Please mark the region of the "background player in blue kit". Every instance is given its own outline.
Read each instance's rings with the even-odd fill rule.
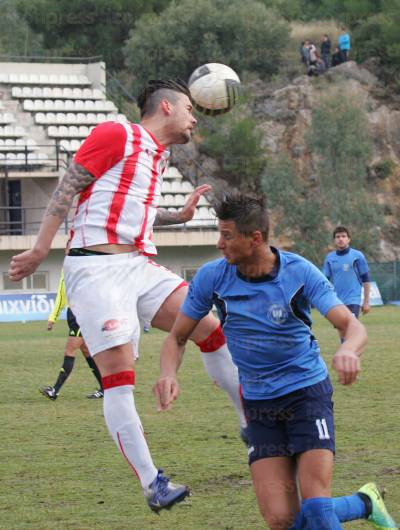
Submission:
[[[370,308],[369,304],[370,286],[370,280],[368,264],[363,253],[350,247],[350,234],[348,229],[344,226],[337,226],[333,233],[336,250],[329,253],[325,258],[323,267],[323,271],[326,276],[332,283],[339,298],[350,310],[358,318],[361,309],[363,314],[369,313]],[[362,286],[364,286],[364,300],[361,308],[361,302]]]
[[[374,484],[366,484],[354,495],[331,499],[331,487],[335,447],[331,382],[316,340],[311,331],[310,305],[314,306],[343,334],[344,340],[333,357],[332,363],[341,384],[349,385],[355,382],[360,369],[360,356],[367,339],[365,329],[340,300],[323,274],[312,264],[300,256],[268,246],[269,223],[263,197],[258,199],[230,192],[215,208],[219,222],[219,248],[225,257],[202,266],[191,283],[188,294],[170,334],[163,344],[161,355],[161,376],[154,388],[160,410],[168,409],[180,391],[176,374],[182,359],[185,344],[198,322],[215,303],[234,362],[238,367],[248,425],[250,469],[260,509],[271,530],[336,530],[341,528],[340,522],[366,517],[378,528],[396,529],[396,525],[387,512],[379,492]]]

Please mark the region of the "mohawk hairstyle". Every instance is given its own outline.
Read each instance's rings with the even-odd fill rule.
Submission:
[[[245,194],[235,190],[227,192],[217,199],[213,206],[218,219],[224,221],[234,221],[237,229],[242,234],[247,235],[257,230],[261,232],[265,241],[268,241],[269,231],[269,218],[266,206],[266,196],[262,194],[257,195]]]
[[[137,104],[140,110],[141,118],[147,113],[153,113],[156,109],[156,104],[160,103],[157,99],[152,96],[159,91],[171,91],[185,94],[191,101],[191,97],[189,89],[186,83],[182,79],[178,78],[174,80],[150,80],[141,91],[137,98]],[[164,93],[163,97],[165,97]]]

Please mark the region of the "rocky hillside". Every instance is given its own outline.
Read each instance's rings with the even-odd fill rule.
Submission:
[[[367,112],[370,129],[373,141],[373,153],[368,167],[370,192],[378,203],[384,206],[386,227],[382,233],[381,250],[382,259],[398,259],[400,255],[400,99],[391,93],[379,80],[374,71],[374,63],[362,67],[351,61],[331,69],[321,77],[299,76],[283,87],[256,81],[252,87],[257,96],[252,104],[252,111],[263,133],[263,145],[270,158],[286,152],[295,164],[299,179],[312,180],[315,169],[313,153],[308,150],[305,138],[311,124],[312,110],[321,98],[330,93],[334,94],[341,93],[351,95],[362,103]],[[179,165],[187,174],[196,175],[201,180],[206,177],[197,171],[189,158],[201,163],[208,175],[213,175],[215,169],[212,160],[198,155],[195,143],[178,153],[174,153]],[[217,182],[217,187],[222,184]]]

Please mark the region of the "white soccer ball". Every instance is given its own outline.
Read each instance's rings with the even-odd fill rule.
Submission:
[[[240,80],[235,71],[226,65],[217,63],[208,63],[197,68],[191,75],[188,82],[189,89],[196,109],[205,114],[210,115],[220,114],[228,111],[233,107],[239,96]]]

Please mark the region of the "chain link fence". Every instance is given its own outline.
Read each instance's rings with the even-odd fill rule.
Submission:
[[[390,261],[392,262],[376,263],[369,263],[371,280],[376,282],[380,291],[384,303],[391,301],[400,301],[400,261]]]

